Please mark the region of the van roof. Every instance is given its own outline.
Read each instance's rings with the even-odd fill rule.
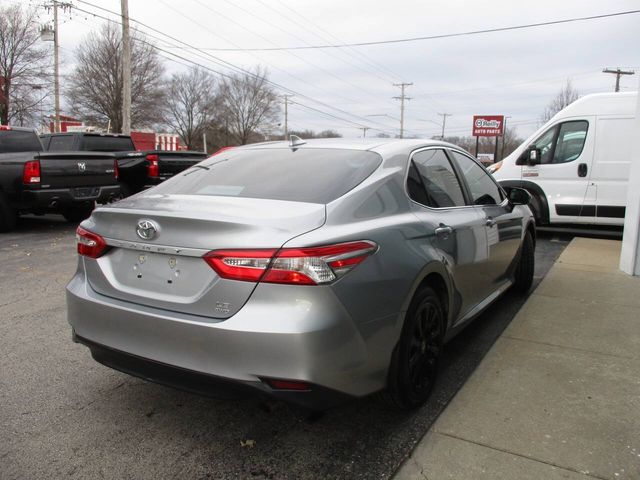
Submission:
[[[622,115],[635,115],[637,95],[637,92],[624,92],[620,93],[601,93],[585,95],[574,102],[556,114],[553,119],[570,117],[596,115],[609,115],[613,114]]]

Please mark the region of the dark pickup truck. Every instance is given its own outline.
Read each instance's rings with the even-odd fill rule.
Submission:
[[[105,153],[77,152],[61,152],[49,153],[45,152],[37,133],[30,129],[0,125],[0,232],[12,230],[19,214],[26,213],[43,214],[53,212],[62,214],[69,222],[77,222],[89,216],[96,202],[106,203],[116,200],[121,196],[117,178],[117,166],[112,155]]]
[[[151,186],[159,184],[163,181],[203,160],[208,156],[205,152],[183,151],[164,151],[160,150],[146,151],[136,151],[134,144],[130,136],[126,135],[80,132],[48,134],[41,135],[44,147],[48,152],[64,151],[111,152],[117,160],[119,171],[119,179],[123,196],[128,196]]]

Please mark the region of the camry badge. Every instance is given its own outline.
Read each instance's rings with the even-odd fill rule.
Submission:
[[[141,238],[145,240],[150,240],[154,238],[159,230],[157,225],[153,221],[149,220],[140,220],[137,225],[136,230],[137,235]]]

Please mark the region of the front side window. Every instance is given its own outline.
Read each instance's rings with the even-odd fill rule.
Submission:
[[[412,156],[411,165],[407,182],[408,191],[410,196],[414,201],[433,208],[443,208],[466,205],[459,180],[450,162],[443,150],[437,149],[420,151]]]
[[[577,159],[580,155],[584,146],[586,138],[588,126],[588,122],[584,121],[574,121],[561,124],[555,148],[553,159],[553,163],[563,163],[570,162]]]
[[[541,151],[541,164],[557,164],[570,162],[576,160],[580,155],[585,144],[588,127],[588,122],[583,120],[578,121],[571,121],[556,125],[548,130],[532,144]]]
[[[501,204],[504,198],[501,190],[484,168],[479,165],[472,159],[458,152],[452,151],[451,153],[458,164],[467,183],[471,194],[473,205],[494,205]]]

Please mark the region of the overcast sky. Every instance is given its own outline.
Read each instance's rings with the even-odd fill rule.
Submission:
[[[601,73],[603,67],[625,67],[640,70],[640,14],[464,37],[340,49],[238,52],[207,50],[209,54],[246,69],[260,64],[269,70],[271,80],[299,94],[291,100],[364,126],[398,133],[399,102],[391,98],[401,93],[392,83],[413,82],[406,90],[411,99],[406,105],[405,127],[408,133],[428,137],[439,134],[440,113],[448,113],[446,134],[470,135],[472,114],[503,114],[512,117],[507,121],[524,137],[533,131],[546,104],[569,78],[581,94],[612,91],[616,77]],[[640,0],[608,0],[466,1],[458,0],[416,1],[326,0],[320,1],[266,0],[129,0],[130,16],[196,47],[211,49],[263,48],[363,42],[436,35],[640,9]],[[61,16],[60,39],[67,74],[73,67],[73,50],[86,34],[105,21],[77,11]],[[357,125],[316,113],[298,104],[289,107],[289,129],[336,129],[346,137],[363,136]],[[202,54],[176,47],[177,42],[166,39],[160,47],[215,69],[227,71]],[[115,12],[120,10],[120,0],[87,0]],[[622,90],[637,90],[639,80],[638,75],[622,78]],[[168,73],[186,68],[182,65],[166,60]],[[107,15],[88,5],[72,0],[77,7]],[[23,5],[35,5],[34,0],[22,0]],[[368,137],[379,131],[369,130]],[[17,0],[0,0],[4,4]]]

